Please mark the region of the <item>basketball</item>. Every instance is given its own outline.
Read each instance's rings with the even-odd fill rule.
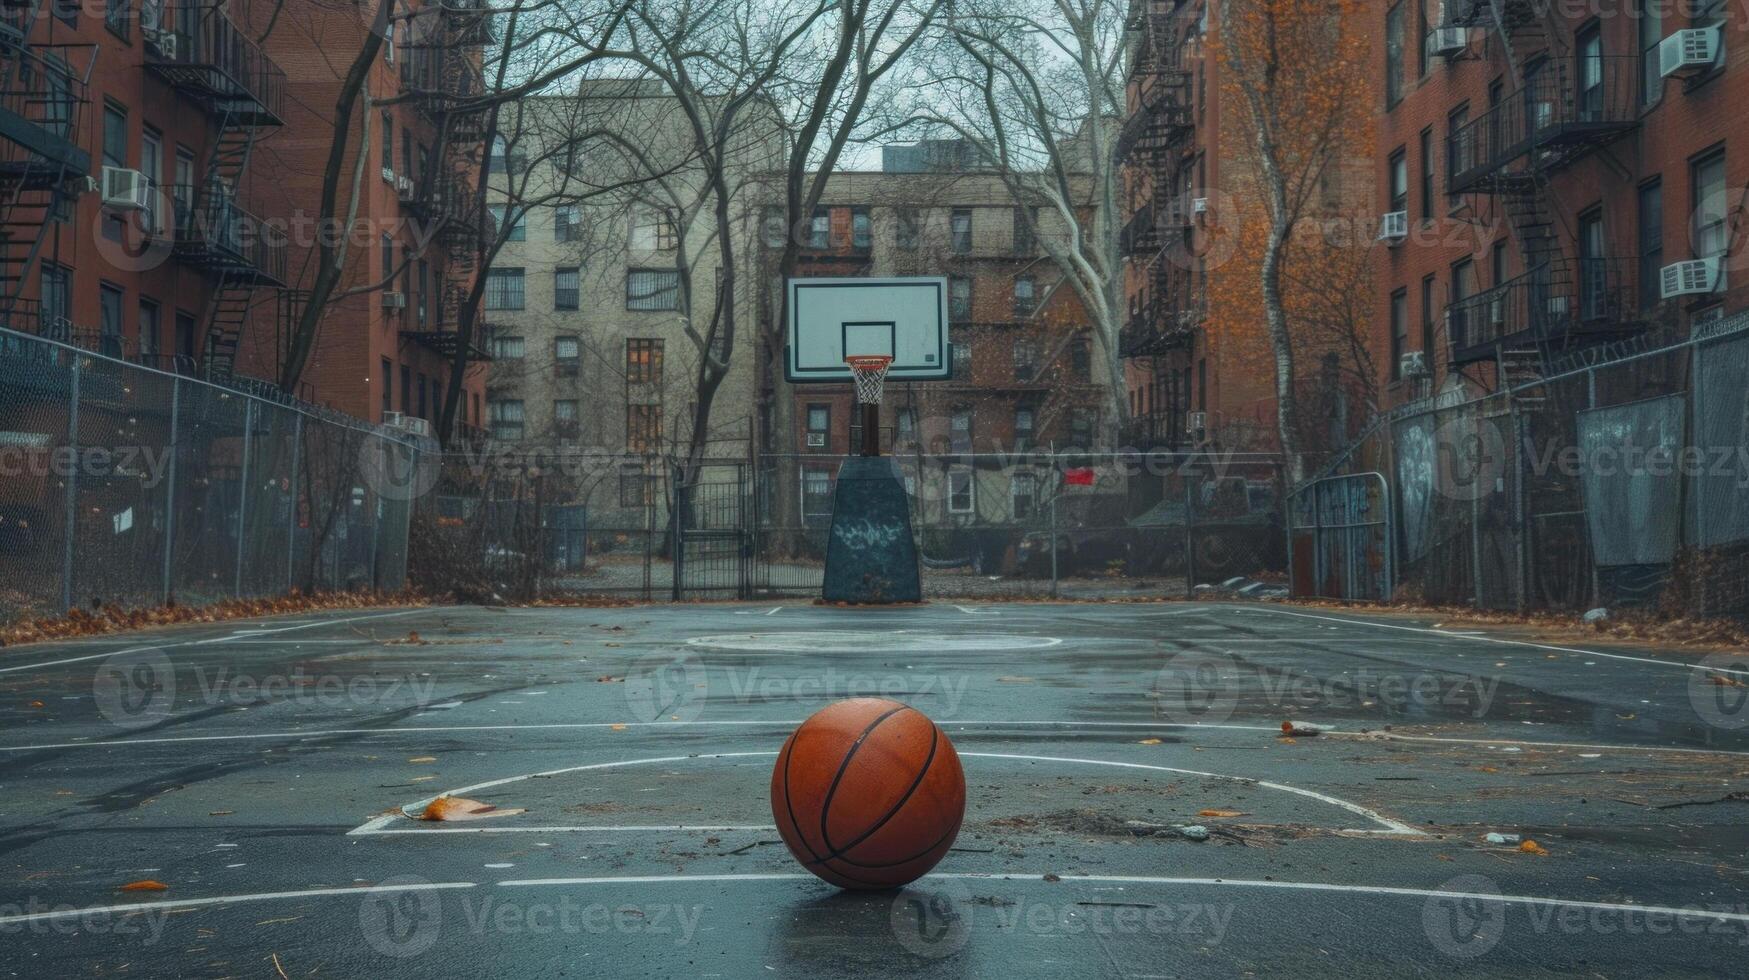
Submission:
[[[855,698],[834,703],[811,716],[789,736],[778,756],[770,784],[774,821],[791,854],[808,870],[826,882],[847,889],[883,889],[901,886],[927,873],[948,852],[964,816],[965,781],[957,754],[947,735],[924,714],[899,702],[876,698]]]

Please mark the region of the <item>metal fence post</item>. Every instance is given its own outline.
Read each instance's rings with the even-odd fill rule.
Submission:
[[[303,414],[293,413],[294,427],[291,464],[288,473],[287,528],[286,593],[293,588],[295,576],[295,550],[297,519],[297,482],[302,443]]]
[[[1050,535],[1051,581],[1050,595],[1053,599],[1058,597],[1058,513],[1057,504],[1062,490],[1064,475],[1060,467],[1053,466],[1059,477],[1059,483],[1052,495],[1050,503]]]
[[[244,563],[244,545],[246,532],[247,502],[250,473],[250,461],[255,408],[255,402],[251,399],[245,402],[244,432],[241,468],[238,489],[238,507],[233,592],[234,596],[242,597],[241,582]]]
[[[68,467],[65,502],[63,538],[63,566],[61,607],[64,611],[72,609],[75,542],[77,527],[77,495],[79,412],[81,377],[81,364],[76,356],[71,363],[69,418],[68,423],[68,443],[74,457],[74,465]]]
[[[169,429],[169,460],[167,473],[166,506],[164,527],[161,602],[167,606],[173,594],[173,558],[175,534],[177,460],[179,453],[180,380],[173,379],[171,383],[172,394]]]
[[[1188,458],[1185,465],[1181,470],[1181,479],[1184,501],[1184,535],[1185,599],[1194,599],[1195,562],[1194,551],[1193,514],[1194,488],[1192,478],[1194,467]]]

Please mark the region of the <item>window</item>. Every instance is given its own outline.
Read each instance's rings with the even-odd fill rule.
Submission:
[[[1091,344],[1089,338],[1083,334],[1075,336],[1071,341],[1069,347],[1071,372],[1075,379],[1081,381],[1089,381],[1091,374]]]
[[[872,221],[870,213],[867,207],[855,207],[851,211],[853,247],[858,250],[869,250],[872,246]]]
[[[395,268],[393,239],[387,234],[381,236],[380,245],[380,268],[385,290],[392,284]]]
[[[971,375],[971,345],[967,343],[957,343],[952,346],[952,362],[951,369],[952,377],[969,380]]]
[[[1387,211],[1392,212],[1407,211],[1408,197],[1408,175],[1406,151],[1400,147],[1389,156],[1388,168],[1389,190],[1390,198]]]
[[[1638,44],[1641,56],[1642,90],[1642,104],[1649,106],[1657,102],[1661,97],[1663,85],[1658,48],[1664,37],[1662,18],[1666,0],[1640,0],[1638,7]]]
[[[380,402],[380,411],[385,415],[393,410],[393,369],[389,358],[382,358],[380,362],[381,393]]]
[[[802,487],[802,511],[804,518],[826,518],[831,516],[833,500],[833,476],[830,471],[816,468],[804,468],[801,475]]]
[[[574,364],[580,359],[580,342],[577,336],[570,335],[563,335],[555,338],[554,345],[554,355],[556,360],[562,364]]]
[[[104,19],[106,28],[112,33],[125,40],[129,38],[130,5],[129,0],[105,0],[105,6]]]
[[[562,205],[554,208],[554,242],[564,243],[576,241],[580,236],[580,212],[578,206]]]
[[[488,270],[484,301],[486,310],[520,310],[524,308],[524,270],[520,268],[493,268]]]
[[[1577,115],[1580,122],[1595,122],[1601,120],[1605,111],[1604,98],[1604,68],[1602,39],[1599,26],[1594,22],[1579,31],[1575,38],[1575,57],[1578,76],[1578,94]]]
[[[949,278],[949,286],[948,309],[950,320],[961,321],[969,319],[972,311],[972,280],[966,277],[954,276]]]
[[[954,514],[972,514],[975,506],[973,472],[967,467],[957,467],[950,470],[949,474],[948,511]]]
[[[677,246],[677,231],[673,216],[667,209],[645,208],[638,212],[634,221],[632,237],[632,248],[643,251],[673,251]]]
[[[1017,381],[1032,381],[1036,375],[1039,350],[1037,341],[1030,338],[1019,338],[1013,342],[1013,355],[1014,377]]]
[[[178,224],[183,227],[190,220],[189,216],[192,210],[194,177],[194,158],[190,151],[179,146],[175,155],[173,178],[172,200]]]
[[[416,183],[418,175],[415,171],[414,139],[412,130],[408,128],[402,128],[402,174]]]
[[[1452,111],[1447,118],[1447,166],[1446,173],[1448,190],[1457,175],[1470,169],[1476,162],[1476,148],[1474,142],[1474,133],[1467,131],[1469,106],[1463,105]],[[1448,203],[1455,206],[1461,197],[1459,193],[1448,193]]]
[[[1399,2],[1388,9],[1385,24],[1385,91],[1387,108],[1394,107],[1402,99],[1403,67],[1404,20],[1403,4]]]
[[[1640,187],[1638,195],[1638,282],[1640,309],[1649,309],[1659,301],[1660,295],[1659,289],[1661,270],[1664,265],[1662,195],[1661,181],[1655,180]]]
[[[1421,281],[1421,349],[1424,353],[1429,371],[1433,369],[1435,358],[1435,286],[1436,280],[1433,275],[1428,275]]]
[[[1077,408],[1070,411],[1070,442],[1073,447],[1092,448],[1095,442],[1094,435],[1098,416],[1094,409]]]
[[[973,450],[973,409],[967,406],[961,406],[953,409],[950,416],[950,451],[956,453],[967,453]]]
[[[1420,133],[1420,206],[1423,223],[1431,222],[1434,218],[1435,178],[1434,155],[1434,136],[1432,128],[1427,128]]]
[[[1038,483],[1037,476],[1030,472],[1018,472],[1011,475],[1010,488],[1012,515],[1015,520],[1023,520],[1032,516],[1035,507]]]
[[[580,305],[580,269],[576,267],[561,267],[554,270],[554,306],[555,310],[571,311],[578,310]]]
[[[160,319],[160,308],[156,302],[141,298],[138,309],[139,317],[137,333],[138,339],[138,354],[142,363],[151,363],[159,349]]]
[[[1013,307],[1016,316],[1028,316],[1034,311],[1036,299],[1036,280],[1031,276],[1019,276],[1014,280]]]
[[[520,400],[489,400],[488,407],[490,426],[494,438],[503,441],[520,441],[524,435],[524,403]]]
[[[629,269],[626,276],[626,309],[636,311],[653,311],[676,310],[678,306],[678,273],[673,270],[647,269]]]
[[[896,227],[895,244],[898,249],[913,250],[917,248],[920,240],[921,219],[919,211],[914,208],[897,208],[896,213]]]
[[[495,138],[492,153],[488,162],[489,173],[521,173],[526,168],[526,154],[522,149],[510,146],[507,140],[501,135]]]
[[[659,449],[661,437],[661,405],[641,405],[626,405],[626,446],[629,451],[643,453],[653,453]]]
[[[629,383],[640,384],[656,382],[661,379],[664,350],[664,340],[659,338],[627,338],[626,343],[626,379]]]
[[[1414,36],[1423,39],[1423,43],[1417,44],[1417,78],[1422,78],[1426,76],[1429,66],[1429,45],[1426,41],[1431,30],[1436,24],[1429,11],[1429,0],[1418,0],[1418,12],[1419,16],[1418,31]]]
[[[1725,254],[1728,243],[1727,216],[1729,209],[1726,193],[1725,156],[1723,149],[1709,154],[1694,163],[1692,177],[1694,216],[1692,234],[1693,255],[1698,259]]]
[[[896,410],[894,415],[895,437],[895,442],[899,444],[910,444],[916,441],[916,414],[913,408],[902,408]]]
[[[774,207],[766,207],[762,219],[762,239],[765,246],[771,249],[781,249],[785,247],[787,240],[785,209]]]
[[[526,210],[518,210],[512,218],[506,206],[502,205],[492,205],[490,209],[494,226],[500,234],[504,234],[506,242],[522,242],[526,240]]]
[[[578,403],[576,399],[556,399],[553,404],[553,421],[564,427],[574,428],[579,420]]]
[[[619,502],[621,507],[630,507],[635,508],[652,506],[654,500],[653,477],[643,471],[642,467],[634,464],[621,466],[619,473]]]
[[[825,208],[817,208],[811,216],[809,227],[808,248],[818,250],[830,248],[830,211]]]
[[[1465,259],[1453,264],[1451,274],[1451,283],[1447,308],[1450,339],[1454,346],[1468,346],[1484,339],[1467,333],[1470,325],[1462,302],[1475,293],[1475,275],[1473,261]]]
[[[1031,255],[1037,252],[1037,242],[1035,232],[1038,222],[1040,209],[1036,207],[1015,207],[1013,213],[1013,248],[1016,253],[1022,255]]]
[[[412,415],[412,394],[413,390],[412,371],[410,366],[403,364],[400,368],[400,396],[401,412],[405,415]]]
[[[162,168],[163,158],[161,133],[149,127],[142,132],[140,170],[152,192],[147,197],[146,205],[141,215],[141,227],[148,232],[156,232],[162,229],[161,216],[157,213],[163,176]]]
[[[829,404],[812,403],[807,406],[806,415],[806,436],[805,443],[808,448],[829,448],[830,440],[830,419],[831,413]]]
[[[1402,380],[1401,365],[1402,356],[1407,348],[1408,327],[1407,322],[1407,291],[1399,288],[1390,295],[1390,375],[1393,381]]]
[[[428,391],[427,376],[421,371],[417,376],[416,383],[416,411],[418,416],[425,418],[428,414]]]
[[[1579,255],[1580,291],[1580,311],[1582,319],[1591,320],[1605,316],[1608,312],[1605,260],[1605,230],[1602,209],[1598,207],[1581,214],[1578,221],[1577,242]]]
[[[394,156],[394,130],[391,113],[384,109],[381,113],[380,129],[381,168],[393,171],[395,163]]]
[[[1026,450],[1032,446],[1035,429],[1036,417],[1035,408],[1023,405],[1015,408],[1014,425],[1015,450]]]
[[[968,209],[953,209],[951,213],[950,225],[951,233],[951,250],[956,254],[966,254],[972,251],[972,211]]]
[[[423,328],[427,322],[430,275],[430,268],[428,260],[422,258],[417,261],[417,278],[416,317],[418,325]],[[518,288],[517,309],[521,309],[520,278],[517,278]]]
[[[493,359],[498,360],[511,360],[520,359],[525,356],[525,340],[522,336],[494,335],[491,344]]]

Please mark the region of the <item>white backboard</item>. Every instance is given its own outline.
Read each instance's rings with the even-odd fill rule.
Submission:
[[[868,277],[794,278],[788,282],[786,377],[787,381],[848,383],[853,377],[843,358],[848,354],[888,354],[894,358],[887,380],[945,380],[951,376],[951,354],[947,325],[947,280],[941,277],[874,278]]]

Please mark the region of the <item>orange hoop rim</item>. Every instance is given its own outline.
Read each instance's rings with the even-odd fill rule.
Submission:
[[[858,372],[873,371],[889,367],[895,358],[889,355],[847,355],[844,359],[851,369]]]

